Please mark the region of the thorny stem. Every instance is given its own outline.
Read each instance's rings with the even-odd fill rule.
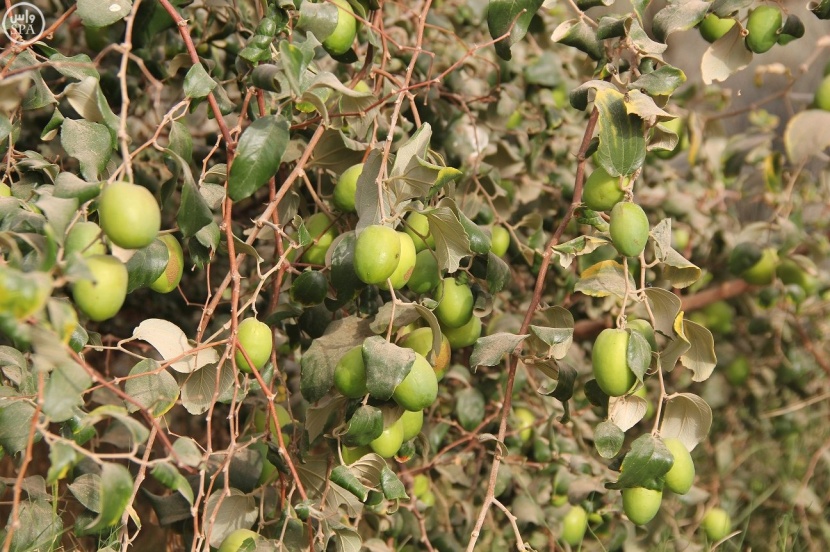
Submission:
[[[576,208],[581,202],[585,173],[586,154],[598,119],[598,111],[594,108],[587,123],[582,142],[579,150],[574,192],[572,202],[565,215],[547,245],[543,256],[535,286],[534,293],[525,315],[519,334],[526,333],[535,312],[541,300],[542,294],[545,288],[545,282],[552,255],[552,249],[559,241],[573,215]],[[502,454],[500,449],[496,448],[490,474],[486,496],[466,550],[472,552],[478,539],[489,509],[493,503],[498,471],[501,462]],[[513,388],[518,361],[519,349],[510,358],[506,386],[498,435],[498,441],[503,441],[511,408]]]

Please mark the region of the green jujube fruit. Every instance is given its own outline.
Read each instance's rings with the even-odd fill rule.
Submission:
[[[611,211],[609,229],[612,242],[621,255],[632,257],[637,257],[643,252],[649,236],[649,221],[644,211],[639,205],[629,202],[620,202],[615,205]]]
[[[612,397],[624,396],[638,380],[628,365],[627,352],[629,337],[627,330],[609,328],[602,331],[596,339],[592,352],[592,363],[593,373],[598,385],[603,392]]]
[[[87,267],[92,275],[92,279],[83,279],[76,282],[73,287],[73,297],[78,308],[94,321],[102,321],[113,317],[118,313],[126,298],[128,279],[127,269],[121,261],[111,255],[95,255],[86,259]]]
[[[681,495],[688,493],[694,483],[695,473],[695,469],[693,461],[689,452],[681,441],[675,438],[664,439],[665,445],[671,453],[674,459],[672,466],[669,471],[665,474],[665,488],[676,494]]]
[[[778,33],[781,28],[783,20],[781,11],[777,6],[763,5],[752,10],[749,15],[746,27],[748,33],[745,39],[746,45],[749,50],[759,54],[764,53],[771,49],[776,43],[778,38]]]
[[[662,500],[662,491],[657,491],[640,487],[626,488],[622,490],[623,506],[624,512],[631,521],[637,525],[644,525],[653,519],[659,510]]]
[[[396,386],[393,392],[393,398],[397,404],[407,410],[418,411],[431,406],[437,398],[438,388],[437,376],[426,358],[415,352],[416,359],[409,372],[402,382]]]
[[[602,167],[597,167],[585,181],[582,200],[588,208],[595,211],[606,211],[611,209],[618,203],[624,199],[624,193],[620,185],[619,178],[610,176]]]
[[[355,245],[354,262],[355,271],[359,279],[367,284],[380,284],[392,275],[397,267],[401,256],[401,241],[396,231],[391,228],[380,225],[371,225],[364,229],[357,238]]]

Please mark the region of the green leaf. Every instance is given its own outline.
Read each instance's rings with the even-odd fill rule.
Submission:
[[[50,226],[59,237],[59,241],[63,241],[64,235],[69,224],[77,214],[78,206],[78,200],[74,198],[61,198],[50,195],[44,194],[36,201],[36,205],[41,209],[46,216]]]
[[[364,338],[374,335],[369,327],[371,321],[354,316],[350,316],[330,323],[324,335],[314,340],[309,348],[302,356],[301,365],[300,390],[305,399],[313,403],[324,397],[332,387],[334,370],[338,362],[349,349],[361,343]]]
[[[466,216],[461,210],[456,213],[470,244],[470,250],[474,253],[482,255],[489,254],[491,243],[491,237],[486,233],[476,224]]]
[[[509,32],[508,37],[494,44],[496,52],[503,60],[510,60],[512,56],[510,47],[524,37],[532,19],[542,4],[544,0],[490,0],[487,12],[487,20],[490,36],[494,39],[499,38]]]
[[[609,421],[603,421],[594,429],[594,441],[595,447],[600,456],[607,459],[612,458],[618,454],[622,447],[625,435],[623,431],[615,424]]]
[[[623,94],[615,90],[609,89],[600,89],[596,91],[595,106],[599,113],[598,123],[600,144],[595,157],[598,163],[611,176],[629,175],[642,166],[646,152],[643,123],[642,119],[627,112]]]
[[[186,162],[190,162],[192,158],[193,142],[191,134],[187,126],[178,121],[172,121],[169,137],[169,143],[168,148],[175,153]]]
[[[193,439],[186,437],[179,437],[173,444],[173,450],[176,454],[179,461],[190,467],[196,467],[201,465],[203,460],[201,450]]]
[[[65,421],[73,416],[75,409],[85,403],[83,394],[92,383],[92,379],[81,366],[73,362],[66,362],[58,365],[51,373],[44,392],[43,412],[55,422]]]
[[[178,470],[175,466],[167,462],[163,462],[155,465],[151,471],[151,475],[158,481],[168,488],[178,492],[192,505],[194,501],[194,495],[193,490],[187,480]]]
[[[220,365],[216,364],[209,364],[195,371],[184,376],[185,380],[181,387],[181,401],[185,409],[192,415],[200,415],[208,411],[214,400],[214,394],[217,393],[217,398],[219,402],[231,400],[234,394],[233,390],[236,383],[235,375],[229,361]]]
[[[663,438],[678,438],[688,450],[692,450],[708,435],[712,422],[712,411],[707,402],[699,396],[689,393],[677,393],[667,399],[664,409],[660,429],[660,433]]]
[[[336,552],[359,552],[363,550],[362,545],[362,540],[360,534],[354,529],[348,526],[337,523],[337,524],[329,522],[329,526],[332,533],[332,541]]]
[[[830,19],[830,0],[820,0],[816,1],[812,1],[808,4],[808,8],[818,19],[825,20]]]
[[[638,380],[642,382],[644,376],[651,362],[651,348],[648,342],[641,333],[633,330],[628,330],[629,336],[627,351],[627,363],[629,367],[636,376]]]
[[[628,283],[628,292],[633,292],[637,288],[630,274],[625,271],[620,263],[612,260],[607,260],[598,263],[582,271],[581,277],[574,287],[574,291],[580,292],[593,297],[605,297],[609,295],[614,295],[620,298],[624,297],[626,290],[626,279]]]
[[[440,202],[438,207],[423,213],[428,219],[430,231],[435,240],[435,251],[439,268],[450,273],[457,272],[461,259],[470,254],[470,241],[462,225],[455,214],[457,207],[451,199],[445,198]]]
[[[382,400],[387,400],[391,398],[394,390],[404,379],[409,373],[416,357],[414,351],[400,347],[392,343],[387,342],[382,336],[372,336],[363,341],[363,355],[366,369],[367,389],[372,397]]]
[[[136,250],[135,252],[125,265],[128,272],[128,281],[127,292],[129,293],[139,288],[148,286],[154,282],[165,270],[169,260],[169,251],[165,243],[156,238],[149,246]]]
[[[597,60],[601,59],[604,54],[602,44],[597,40],[597,36],[595,32],[582,18],[578,19],[573,19],[562,22],[554,31],[551,38],[556,42],[573,47],[589,55],[592,59]]]
[[[184,238],[189,237],[194,235],[209,224],[213,222],[213,215],[205,200],[192,182],[185,181],[182,186],[181,204],[177,216],[177,222]]]
[[[101,190],[101,186],[99,182],[88,182],[82,179],[70,172],[60,172],[56,178],[54,192],[54,197],[65,198],[75,198],[80,203],[85,202],[92,198],[97,197]]]
[[[88,181],[97,180],[106,167],[112,153],[112,142],[110,132],[107,127],[101,124],[82,120],[65,119],[61,126],[61,144],[68,155],[75,158],[79,161],[82,175]]]
[[[693,372],[693,381],[701,382],[709,378],[717,364],[717,360],[714,348],[714,340],[710,331],[706,328],[694,322],[687,320],[683,320],[683,327],[684,334],[690,345],[689,349],[680,359],[682,364],[687,368]]]
[[[125,384],[125,392],[140,405],[146,409],[154,416],[159,416],[166,412],[179,397],[179,387],[174,377],[160,366],[158,362],[152,359],[144,359],[136,364],[130,371],[129,376]],[[135,412],[139,407],[132,403],[127,403],[126,406],[129,412]]]
[[[628,85],[628,89],[638,89],[643,91],[650,96],[666,96],[670,95],[681,85],[686,81],[686,76],[683,71],[670,65],[665,65],[650,73],[644,74]]]
[[[753,4],[753,0],[713,0],[710,12],[714,13],[720,17],[724,17],[732,15],[739,10],[750,6]]]
[[[500,363],[505,354],[511,354],[522,341],[527,338],[529,334],[520,335],[504,332],[501,332],[478,338],[475,344],[470,359],[470,367],[483,366],[494,366]]]
[[[19,525],[10,541],[10,550],[14,552],[49,550],[55,550],[64,531],[63,523],[52,504],[46,500],[22,500],[17,514]]]
[[[100,476],[100,507],[97,518],[84,529],[91,531],[96,531],[113,526],[120,522],[122,515],[130,501],[133,489],[133,481],[129,470],[121,464],[105,463]]]
[[[560,360],[566,356],[573,342],[574,326],[573,315],[566,308],[555,306],[535,313],[534,320],[535,324],[528,326],[532,334],[532,340],[538,339],[542,344],[534,344],[536,349],[548,348],[547,353],[540,356],[550,357]]]
[[[409,498],[406,493],[405,488],[398,478],[398,476],[384,463],[380,479],[380,485],[386,499],[391,500],[405,500]]]
[[[100,495],[101,485],[101,476],[95,473],[85,473],[75,478],[73,482],[67,486],[68,489],[78,502],[87,509],[97,514],[101,511]]]
[[[343,444],[350,447],[367,445],[382,434],[383,428],[383,415],[380,409],[367,405],[362,405],[353,413],[351,417],[346,423],[345,431],[341,433],[336,432],[340,437]]]
[[[747,67],[752,60],[754,54],[745,47],[742,25],[734,25],[731,29],[707,48],[701,59],[701,75],[703,82],[707,85],[725,80],[733,74]]]
[[[228,182],[228,194],[232,200],[237,201],[249,197],[276,174],[289,140],[289,125],[286,120],[278,116],[266,116],[256,120],[243,132],[238,145],[237,154],[231,167]]]
[[[96,123],[102,123],[108,127],[113,145],[115,143],[120,122],[120,118],[113,113],[101,89],[97,76],[87,76],[79,82],[69,84],[64,91],[64,96],[75,111],[88,121]]]
[[[366,285],[358,278],[354,268],[354,254],[356,239],[354,232],[348,232],[337,237],[332,243],[330,250],[331,255],[330,278],[331,283],[337,295],[338,305],[342,305],[354,298],[358,291]]]
[[[51,447],[49,452],[50,466],[48,470],[46,482],[50,485],[66,477],[69,471],[80,459],[79,455],[72,446],[62,442],[56,442]]]
[[[6,387],[0,387],[0,445],[6,454],[16,454],[27,447],[32,420],[36,409],[29,402],[20,398],[9,395],[14,391]],[[38,433],[36,439],[41,440]]]
[[[473,387],[468,387],[457,393],[456,392],[454,413],[462,427],[468,431],[473,431],[484,419],[486,407],[485,399],[481,391]]]
[[[599,247],[608,244],[607,240],[590,236],[582,235],[567,242],[554,246],[552,251],[559,257],[560,265],[564,268],[568,268],[576,258],[577,256],[589,254]]]
[[[318,41],[322,42],[332,34],[337,26],[338,16],[338,9],[335,4],[326,2],[322,3],[303,2],[300,6],[299,15],[299,19],[297,23],[298,28],[305,30],[312,33]]]
[[[347,466],[342,465],[338,465],[331,471],[330,478],[333,482],[356,496],[361,502],[365,502],[369,493],[369,489],[360,482],[351,472]]]
[[[671,467],[674,461],[671,452],[666,448],[661,439],[650,434],[644,434],[633,442],[630,450],[623,461],[619,478],[615,483],[607,484],[607,488],[616,489],[635,487],[643,487],[656,490],[662,490],[662,484],[660,480]]]
[[[258,518],[258,510],[254,497],[243,494],[239,489],[231,488],[229,493],[222,489],[213,492],[206,501],[204,515],[202,519],[202,529],[209,537],[208,541],[211,547],[219,547],[224,539],[235,530],[240,528],[249,529]]]
[[[77,5],[78,6],[77,13],[80,17],[85,27],[95,28],[106,27],[126,17],[130,12],[133,4],[128,0],[78,0]]]
[[[655,38],[666,44],[668,36],[674,32],[686,30],[690,29],[697,25],[706,15],[712,3],[702,0],[674,0],[665,7],[656,13],[653,20],[652,27]]]
[[[208,96],[218,84],[209,76],[202,63],[197,63],[189,69],[184,79],[183,88],[186,97],[200,99]]]
[[[490,252],[487,257],[486,279],[489,290],[492,294],[496,294],[505,288],[510,279],[511,274],[510,267],[505,260]]]

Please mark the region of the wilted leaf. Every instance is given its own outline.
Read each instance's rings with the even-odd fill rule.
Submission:
[[[574,291],[581,292],[592,297],[605,297],[612,294],[620,298],[624,297],[627,288],[630,294],[637,288],[630,274],[626,272],[621,264],[612,260],[607,260],[596,264],[582,271],[581,277],[574,287]],[[626,289],[626,279],[629,283]]]
[[[717,360],[714,348],[714,340],[710,331],[706,328],[694,322],[685,319],[683,325],[684,334],[690,345],[690,349],[680,358],[682,364],[694,373],[692,380],[698,382],[705,381],[712,373],[717,363]]]

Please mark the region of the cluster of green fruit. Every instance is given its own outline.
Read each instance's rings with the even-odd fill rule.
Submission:
[[[600,166],[592,172],[585,182],[583,192],[583,202],[590,209],[596,211],[610,211],[609,233],[613,244],[619,253],[627,257],[637,257],[644,251],[649,235],[649,223],[648,218],[643,209],[635,203],[625,200],[625,194],[619,178],[611,176]],[[629,180],[625,178],[626,186]]]
[[[771,5],[763,5],[755,8],[749,13],[746,24],[745,45],[749,51],[760,54],[767,52],[776,44],[785,45],[793,40],[802,37],[804,33],[804,26],[795,15],[789,15],[785,21],[782,13],[779,7]],[[731,30],[736,23],[736,19],[729,17],[720,17],[714,13],[710,13],[699,23],[699,30],[702,37],[709,42],[714,42]]]

